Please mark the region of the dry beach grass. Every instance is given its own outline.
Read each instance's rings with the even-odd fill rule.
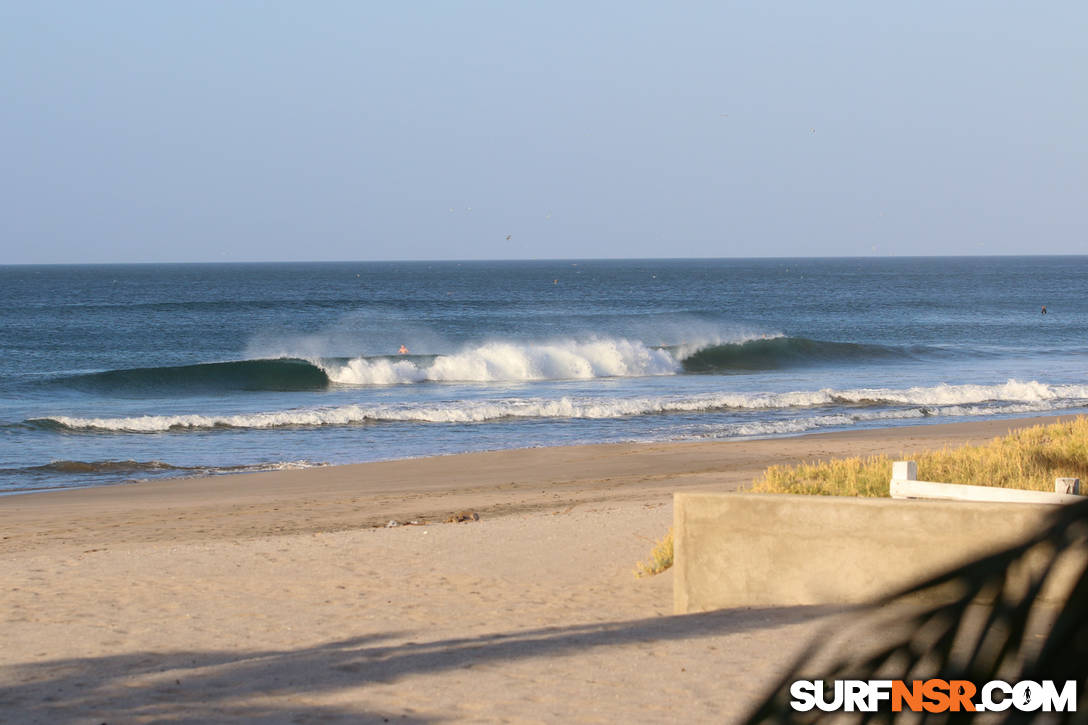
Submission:
[[[1007,488],[1053,491],[1055,477],[1074,477],[1088,480],[1088,418],[1079,417],[1064,422],[1019,428],[984,443],[913,453],[912,457],[918,465],[919,480],[994,486]],[[888,496],[893,457],[881,454],[788,465],[770,466],[752,487],[753,492],[851,496]]]

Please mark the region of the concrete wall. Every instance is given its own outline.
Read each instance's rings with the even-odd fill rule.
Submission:
[[[677,614],[724,608],[851,603],[861,603],[1029,536],[1055,508],[1048,505],[852,498],[824,496],[677,493],[674,500],[674,604]],[[1071,561],[1059,578],[1067,583],[1074,573]]]

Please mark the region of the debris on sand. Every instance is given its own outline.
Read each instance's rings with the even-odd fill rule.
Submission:
[[[391,528],[401,526],[425,526],[428,522],[423,519],[413,519],[405,521],[390,520],[385,526],[385,528]]]
[[[466,522],[477,521],[481,518],[477,512],[469,510],[465,510],[460,512],[459,512],[452,515],[446,519],[446,523],[459,523]]]

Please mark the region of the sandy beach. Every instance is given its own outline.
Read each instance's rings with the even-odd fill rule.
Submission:
[[[256,474],[173,480],[0,497],[3,636],[0,648],[0,721],[17,723],[284,722],[579,721],[730,721],[742,716],[805,642],[836,613],[826,609],[786,608],[672,616],[671,576],[635,579],[633,568],[670,526],[672,492],[739,489],[770,464],[853,455],[898,454],[986,440],[1015,427],[1056,421],[1052,417],[866,430],[778,439],[707,443],[631,444],[517,450]],[[461,510],[476,512],[479,521],[442,523]]]

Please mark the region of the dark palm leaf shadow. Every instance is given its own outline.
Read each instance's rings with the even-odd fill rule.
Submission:
[[[31,663],[0,668],[0,722],[149,722],[192,723],[229,721],[278,722],[381,722],[390,717],[396,722],[423,722],[440,718],[413,711],[405,721],[403,713],[380,712],[365,702],[369,685],[394,683],[413,676],[469,669],[483,665],[560,657],[591,650],[640,643],[698,640],[709,635],[753,631],[803,622],[841,612],[841,607],[810,606],[718,611],[695,614],[522,629],[484,634],[404,641],[412,632],[386,632],[286,650],[142,652]],[[360,700],[341,706],[308,704],[308,699],[354,689]],[[288,698],[305,696],[307,701],[292,705]]]
[[[858,620],[844,630],[841,623],[809,646],[745,723],[810,723],[826,719],[859,721],[964,722],[976,716],[972,712],[914,713],[853,713],[795,712],[789,707],[791,683],[797,680],[896,679],[962,679],[981,684],[991,680],[1077,680],[1078,696],[1083,696],[1088,677],[1088,509],[1088,500],[1058,508],[1041,530],[1019,544],[975,560],[883,598],[857,611]],[[988,714],[992,722],[1028,722],[1042,717],[1049,723],[1088,722],[1086,713],[1020,712],[1010,708],[1000,715]],[[1057,572],[1076,572],[1070,579]]]

